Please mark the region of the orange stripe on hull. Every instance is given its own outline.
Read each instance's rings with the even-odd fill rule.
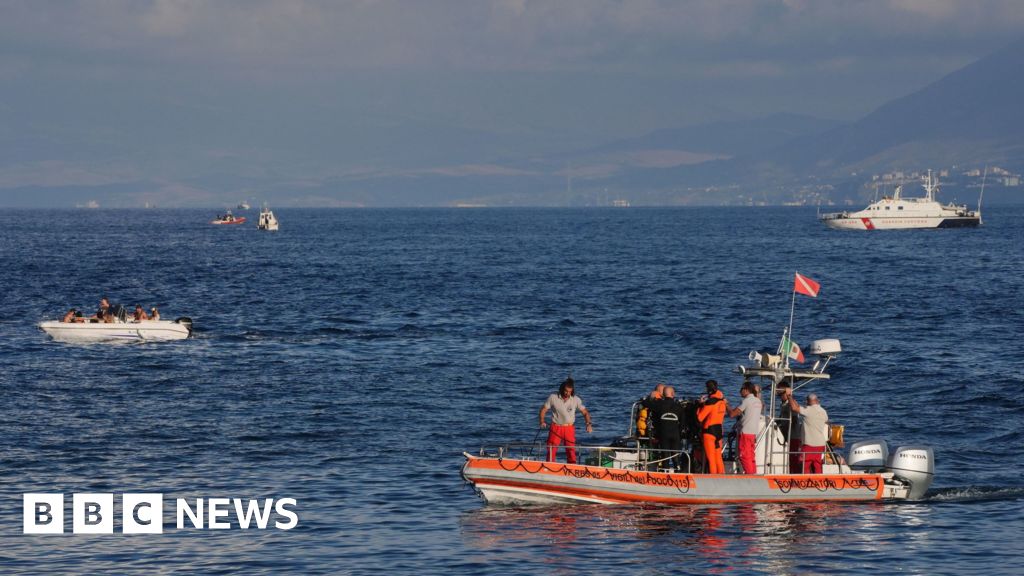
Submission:
[[[682,474],[626,470],[601,467],[565,464],[554,462],[471,458],[467,464],[466,472],[490,470],[508,472],[522,472],[546,478],[556,478],[562,481],[556,484],[509,478],[474,478],[471,482],[480,487],[501,487],[526,490],[571,498],[597,500],[613,503],[627,503],[642,502],[675,504],[686,503],[764,502],[791,502],[877,500],[882,498],[885,483],[880,476],[869,474],[845,475],[778,475]],[[779,493],[779,497],[730,496],[712,497],[695,495],[699,482],[749,480],[762,477],[770,490]],[[676,488],[680,495],[666,496],[570,484],[575,480],[592,480],[621,483],[626,486],[649,488]],[[842,496],[843,490],[860,491],[859,495],[847,497]],[[864,490],[874,491],[873,498],[865,498]],[[822,498],[827,491],[828,497]]]
[[[799,502],[820,502],[823,498],[813,497],[756,498],[745,497],[723,498],[684,497],[676,498],[671,498],[629,494],[611,491],[590,489],[580,489],[564,486],[554,486],[504,480],[481,479],[474,482],[478,486],[489,486],[518,488],[560,496],[584,498],[594,500],[601,500],[613,504],[643,503],[686,504],[712,504],[745,502],[760,503]],[[836,497],[826,499],[831,502],[850,501],[864,501],[865,498],[854,497],[850,498]]]
[[[671,503],[679,501],[674,499],[627,494],[619,492],[603,490],[597,490],[590,488],[577,488],[565,486],[553,486],[545,484],[538,484],[505,480],[481,479],[474,482],[477,486],[493,486],[519,488],[563,496],[573,496],[591,499],[599,499],[609,503],[621,504],[639,502]]]

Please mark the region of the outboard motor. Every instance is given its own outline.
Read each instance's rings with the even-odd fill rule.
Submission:
[[[847,462],[851,469],[859,469],[863,470],[872,469],[880,469],[886,467],[889,456],[889,452],[887,442],[883,439],[873,439],[858,442],[851,445]]]
[[[192,336],[193,330],[193,320],[189,317],[179,317],[174,320],[174,322],[184,325],[187,329],[190,337]]]
[[[923,496],[932,483],[934,474],[934,456],[932,447],[918,446],[906,446],[897,448],[888,458],[887,467],[899,478],[910,483],[909,500],[917,500]]]

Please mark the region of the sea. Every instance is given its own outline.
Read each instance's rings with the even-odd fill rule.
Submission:
[[[279,232],[258,232],[253,210],[244,226],[210,226],[216,210],[8,210],[0,232],[0,572],[4,574],[641,574],[1023,574],[1024,519],[1024,207],[990,207],[978,229],[859,232],[829,230],[816,221],[815,208],[278,209]],[[738,367],[752,350],[774,350],[793,310],[793,340],[806,349],[817,338],[838,338],[844,350],[832,364],[832,379],[814,387],[833,422],[844,424],[846,442],[883,437],[891,446],[926,445],[935,449],[935,482],[921,501],[901,503],[809,504],[498,506],[485,504],[459,476],[464,454],[488,444],[536,439],[538,409],[569,374],[594,420],[594,433],[578,432],[580,442],[601,445],[627,433],[630,405],[664,381],[683,398],[699,396],[706,379],[717,378],[734,405],[740,400]],[[163,318],[192,317],[195,337],[179,342],[76,345],[51,341],[36,325],[76,307],[92,313],[101,297],[128,306],[159,307]],[[118,514],[112,535],[72,534],[72,499],[74,493],[159,493],[165,501],[163,534],[123,534]],[[233,527],[221,530],[176,527],[174,505],[177,498],[295,499],[293,529]],[[23,534],[22,504],[25,493],[64,494],[64,534]],[[821,283],[818,298],[792,294],[795,272]]]

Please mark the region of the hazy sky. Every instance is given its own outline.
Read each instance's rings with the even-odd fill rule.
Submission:
[[[742,1],[575,0],[263,1],[18,1],[0,0],[0,197],[27,186],[133,186],[147,182],[143,197],[172,205],[206,202],[269,185],[316,186],[331,179],[449,169],[462,165],[495,165],[503,158],[570,150],[668,127],[789,112],[850,121],[1017,39],[1024,28],[1024,3],[1016,0]]]

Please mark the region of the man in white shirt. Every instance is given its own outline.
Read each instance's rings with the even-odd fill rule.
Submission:
[[[762,408],[762,403],[755,393],[755,385],[747,380],[742,386],[740,393],[743,399],[739,407],[728,409],[729,416],[734,418],[741,417],[741,428],[738,441],[739,460],[745,474],[756,474],[756,460],[755,455],[756,437],[759,431]]]
[[[574,395],[574,382],[571,377],[563,381],[557,394],[551,394],[539,411],[540,428],[547,428],[546,415],[548,411],[552,410],[552,421],[547,439],[548,451],[547,461],[555,461],[558,445],[565,443],[566,459],[567,463],[576,464],[575,437],[575,413],[578,409],[585,417],[587,433],[592,433],[591,417],[580,398]]]
[[[816,394],[810,393],[807,398],[807,406],[801,407],[792,395],[789,395],[789,404],[792,411],[799,414],[801,422],[802,438],[801,455],[803,462],[802,473],[822,473],[822,457],[827,442],[828,430],[827,424],[828,420],[827,412],[822,408]]]

